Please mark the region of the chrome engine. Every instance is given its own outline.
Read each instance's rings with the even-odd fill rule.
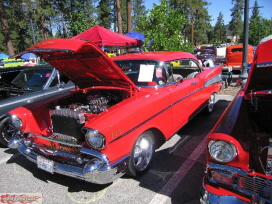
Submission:
[[[111,101],[111,99],[110,97],[106,97],[98,95],[94,95],[96,96],[87,96],[87,104],[83,104],[79,103],[70,104],[67,108],[68,108],[77,112],[83,112],[97,114],[102,112],[106,110],[109,106],[109,101]],[[56,109],[60,109],[60,107],[56,107]]]
[[[94,93],[93,94],[89,93],[78,93],[63,100],[51,107],[49,112],[50,114],[52,126],[53,134],[51,137],[71,142],[75,142],[84,140],[84,134],[82,130],[86,120],[86,115],[94,114],[98,114],[106,110],[110,107],[118,103],[123,100],[123,95],[120,95],[121,92],[107,92],[102,94]]]

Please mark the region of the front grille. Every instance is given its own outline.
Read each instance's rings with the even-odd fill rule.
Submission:
[[[250,175],[249,173],[237,168],[229,166],[215,164],[211,163],[207,170],[209,180],[210,184],[216,187],[219,186],[223,188],[233,192],[238,195],[245,197],[249,199],[253,198],[262,201],[257,203],[272,203],[272,180],[259,176]],[[225,183],[225,178],[232,178],[227,180],[229,182]],[[215,172],[217,173],[217,177],[213,177]],[[222,174],[222,177],[218,176]]]
[[[260,177],[256,177],[241,175],[239,173],[238,178],[238,186],[243,190],[245,190],[257,195],[263,197],[267,199],[272,200],[272,181]]]
[[[58,143],[52,143],[54,142],[50,143],[49,145],[45,144],[42,145],[43,148],[49,149],[53,151],[59,150],[65,152],[69,153],[78,154],[80,153],[80,148],[76,146],[69,146],[64,144]]]
[[[51,110],[50,112],[53,129],[54,135],[59,135],[57,134],[70,136],[78,140],[82,139],[82,135],[81,128],[83,127],[85,120],[84,114],[76,112],[70,109],[58,109],[54,110]]]
[[[38,148],[36,149],[43,148],[53,151],[57,151],[57,150],[74,154],[76,154],[80,153],[81,145],[74,143],[76,142],[62,140],[57,138],[51,137],[35,136],[35,140],[34,147]]]

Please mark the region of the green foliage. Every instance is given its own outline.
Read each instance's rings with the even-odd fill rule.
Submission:
[[[217,21],[214,27],[214,38],[216,39],[215,43],[223,43],[226,39],[226,29],[224,24],[223,15],[221,11],[218,16]]]
[[[71,32],[75,35],[79,34],[79,33],[83,32],[92,27],[95,25],[95,22],[90,19],[90,21],[87,21],[86,16],[86,14],[82,13],[70,13],[69,17],[70,19],[74,19],[74,21],[70,21],[68,27]]]
[[[110,29],[111,27],[112,17],[112,13],[111,13],[114,2],[107,0],[100,0],[98,5],[97,8],[99,8],[98,11],[98,24],[104,27],[105,28]]]
[[[36,41],[37,42],[50,38],[69,38],[78,34],[97,24],[107,28],[117,30],[115,0],[37,0],[37,10],[30,10],[26,13],[22,13],[20,9],[21,0],[2,0],[4,11],[1,11],[0,18],[8,20],[8,32],[4,31],[0,20],[0,52],[8,52],[6,38],[11,40],[15,53],[23,51],[27,48],[32,45],[32,31],[30,23],[30,16],[32,19]],[[144,6],[144,2],[149,0],[131,0],[132,6],[132,29],[145,34],[146,38],[144,45],[148,50],[175,50],[192,51],[192,44],[196,45],[206,43],[220,43],[224,41],[223,16],[219,15],[214,30],[210,24],[210,17],[207,10],[210,0],[164,0],[158,5],[148,12]],[[258,7],[257,0],[256,0],[253,8],[249,26],[249,44],[257,45],[260,39],[270,34],[272,29],[272,21],[261,17]],[[242,17],[244,4],[244,0],[232,0],[234,7],[231,9],[232,13],[232,19],[230,23],[230,27],[233,35],[241,36],[243,27]],[[122,13],[122,20],[123,32],[127,33],[126,0],[120,0]],[[24,0],[24,2],[30,5],[30,0]],[[9,37],[4,37],[5,32]]]
[[[258,45],[260,40],[270,34],[271,34],[272,24],[272,22],[268,20],[263,18],[260,15],[259,8],[257,1],[255,1],[251,16],[249,20],[249,44],[254,45]]]
[[[155,6],[150,12],[148,16],[141,18],[138,30],[140,30],[144,33],[146,38],[144,42],[144,47],[148,50],[155,50],[159,51],[166,50],[177,50],[188,51],[192,52],[192,46],[187,43],[183,43],[184,40],[181,34],[181,29],[185,20],[183,15],[180,14],[178,10],[171,8],[166,2],[166,0],[161,0],[161,4]]]
[[[141,18],[145,17],[147,14],[147,12],[144,5],[143,6],[144,2],[143,0],[133,0],[132,3],[132,11],[133,9],[132,18],[132,28],[136,28],[140,24]]]
[[[231,32],[232,31],[233,36],[236,36],[237,38],[242,34],[243,30],[243,24],[242,17],[244,4],[244,0],[232,0],[232,4],[234,4],[234,6],[231,10],[232,12],[231,14],[232,18],[229,24],[229,28]]]
[[[186,41],[190,41],[195,45],[199,44],[208,43],[209,39],[208,38],[209,33],[212,31],[212,26],[210,25],[211,17],[208,13],[207,6],[211,3],[209,3],[205,0],[170,0],[170,5],[174,8],[179,10],[181,14],[185,17],[185,23],[184,23],[182,28],[182,32],[186,40]]]
[[[92,27],[97,23],[95,15],[96,14],[96,10],[94,5],[95,1],[89,0],[72,0],[69,7],[66,8],[65,13],[65,17],[67,24],[67,28],[70,32],[72,36],[74,36]]]

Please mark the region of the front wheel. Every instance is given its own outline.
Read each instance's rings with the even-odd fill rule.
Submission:
[[[206,108],[205,107],[204,111],[206,114],[211,114],[214,108],[215,100],[215,94],[214,93],[212,94],[211,95],[208,101]]]
[[[129,159],[128,169],[127,173],[132,176],[139,176],[143,174],[147,171],[150,166],[153,157],[154,151],[155,142],[154,141],[154,136],[152,132],[151,131],[147,131],[138,137],[132,149],[131,154],[130,161]]]
[[[1,143],[6,146],[7,146],[10,140],[14,135],[16,133],[16,129],[11,122],[10,118],[8,117],[4,118],[4,119],[0,121],[0,143]]]

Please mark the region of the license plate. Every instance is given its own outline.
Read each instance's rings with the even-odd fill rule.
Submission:
[[[53,174],[54,162],[43,157],[39,156],[37,158],[37,167],[41,169],[51,173]]]

